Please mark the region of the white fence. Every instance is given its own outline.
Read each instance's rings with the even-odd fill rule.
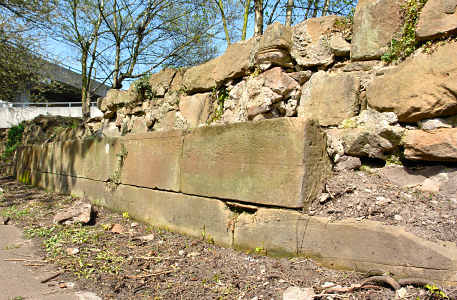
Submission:
[[[81,102],[71,102],[49,103],[22,103],[4,102],[0,101],[0,128],[9,128],[18,124],[23,121],[31,120],[39,115],[55,115],[71,117],[82,117],[82,113]],[[101,116],[104,114],[96,107],[96,101],[91,103],[90,111],[91,117]]]

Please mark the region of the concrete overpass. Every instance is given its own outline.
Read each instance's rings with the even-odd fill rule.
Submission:
[[[43,60],[40,64],[41,66],[39,73],[43,76],[52,80],[60,82],[66,84],[75,88],[80,89],[82,84],[81,74],[77,70],[70,67],[62,64],[57,64]],[[92,81],[92,88],[96,88],[94,92],[96,97],[104,97],[107,91],[110,87],[101,83],[97,81]]]

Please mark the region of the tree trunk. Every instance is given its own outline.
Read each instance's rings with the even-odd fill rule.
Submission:
[[[259,36],[263,34],[263,0],[255,0],[255,23],[254,36]]]
[[[222,0],[215,0],[218,7],[220,11],[222,20],[226,39],[227,43],[227,46],[230,46],[231,43],[229,34],[228,29],[227,20],[225,14]]]
[[[309,18],[309,16],[311,9],[312,3],[313,5],[313,0],[308,0],[306,11],[305,15],[304,16],[304,20],[305,20]]]
[[[328,12],[329,6],[329,4],[330,0],[325,0],[324,3],[322,14],[322,16],[326,16]]]
[[[245,0],[244,13],[243,18],[243,22],[242,35],[241,39],[244,40],[246,39],[247,26],[249,13],[250,4],[250,0]]]
[[[85,121],[90,118],[90,90],[89,92],[90,86],[90,78],[88,78],[87,69],[88,50],[84,49],[82,49],[81,61],[82,65],[82,75],[81,73],[82,81],[81,91],[82,111],[82,117],[84,121]]]
[[[318,8],[319,0],[315,0],[314,3],[314,8],[312,16],[313,18],[317,17],[318,12]]]
[[[292,13],[294,5],[294,0],[288,0],[286,12],[286,21],[285,25],[290,27],[292,23]]]

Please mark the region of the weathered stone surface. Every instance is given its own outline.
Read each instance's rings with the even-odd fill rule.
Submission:
[[[326,218],[312,217],[298,212],[274,209],[262,209],[252,215],[244,213],[238,217],[235,229],[234,242],[235,247],[243,249],[251,249],[257,247],[262,247],[271,255],[302,255],[309,256],[326,265],[335,268],[356,269],[360,271],[367,271],[375,269],[393,273],[400,277],[413,277],[426,278],[444,281],[457,281],[457,249],[454,243],[440,242],[435,243],[421,239],[399,227],[384,225],[378,222],[368,221],[362,222],[350,219],[343,221],[331,222]]]
[[[457,129],[451,128],[453,129],[439,129],[431,131],[413,130],[409,130],[407,131],[403,142],[405,150],[404,152],[405,158],[413,160],[436,161],[457,161]]]
[[[361,167],[361,162],[360,158],[356,157],[348,156],[342,156],[338,161],[334,167],[335,172],[336,171],[351,170],[357,169]]]
[[[338,162],[338,157],[342,156],[341,149],[344,149],[344,153],[351,156],[366,156],[374,158],[386,159],[399,145],[404,132],[403,128],[399,126],[393,126],[397,121],[395,113],[381,113],[371,110],[364,110],[359,116],[343,121],[341,127],[337,129],[331,129],[327,131],[328,141],[329,139],[327,151],[333,158],[335,162]]]
[[[329,37],[329,46],[332,51],[335,55],[335,56],[342,57],[350,56],[351,44],[347,42],[344,38],[342,33],[336,32]]]
[[[120,181],[124,184],[139,186],[150,188],[157,188],[163,190],[170,190],[178,192],[180,190],[179,181],[180,168],[179,163],[181,156],[183,144],[184,131],[174,130],[175,131],[158,132],[154,132],[129,136],[125,144],[127,154],[123,162]]]
[[[252,38],[250,40],[238,42],[229,46],[224,54],[201,65],[190,68],[184,73],[183,82],[183,86],[188,93],[204,92],[208,91],[224,82],[228,81],[232,79],[241,77],[247,74],[249,67],[249,62],[250,52],[254,42]]]
[[[206,93],[202,94],[197,94],[190,96],[181,96],[179,104],[179,109],[182,115],[186,120],[191,128],[196,127],[201,124],[205,124],[208,119],[210,111],[211,99],[211,93]]]
[[[335,125],[346,119],[356,115],[359,112],[360,104],[358,99],[360,82],[355,76],[348,74],[329,74],[323,71],[319,71],[313,75],[309,81],[303,86],[301,99],[298,111],[298,116],[308,118],[312,117],[318,119],[320,124],[324,126]]]
[[[310,67],[323,65],[327,66],[334,62],[335,54],[329,46],[328,32],[335,27],[336,22],[343,19],[342,17],[332,16],[328,16],[324,17],[309,19],[293,27],[291,55],[296,60],[297,64],[303,67]]]
[[[275,22],[268,27],[258,41],[254,55],[254,64],[260,66],[262,69],[266,69],[272,65],[287,67],[292,67],[292,60],[289,53],[292,43],[292,30],[288,27],[277,22]]]
[[[100,99],[100,101],[98,101],[98,105],[99,109],[103,112],[109,111],[116,111],[117,107],[121,107],[126,105],[135,103],[138,99],[136,94],[133,89],[127,91],[123,90],[109,89],[105,97]]]
[[[265,118],[275,118],[283,116],[291,116],[295,114],[298,102],[297,100],[300,93],[300,88],[299,84],[279,67],[275,67],[255,77],[249,78],[239,83],[232,88],[224,104],[224,113],[222,117],[223,121],[228,123],[241,122],[254,119],[260,115]]]
[[[86,224],[91,221],[92,211],[92,205],[89,203],[76,202],[72,207],[65,210],[59,212],[55,215],[53,219],[53,223],[58,224],[73,224],[77,223]]]
[[[301,85],[303,84],[310,79],[312,75],[312,71],[308,70],[307,71],[303,71],[288,73],[286,74],[289,76],[299,83]]]
[[[398,32],[402,24],[401,8],[404,2],[401,0],[360,0],[357,5],[354,16],[352,41],[351,46],[351,60],[367,60],[380,58],[385,52],[395,33]]]
[[[151,75],[149,79],[149,84],[151,85],[151,89],[153,94],[158,97],[163,97],[170,88],[172,81],[176,74],[177,70],[169,68],[166,68],[161,71],[157,73]]]
[[[452,128],[457,127],[457,116],[450,116],[452,117],[444,118],[438,118],[428,119],[422,120],[418,122],[419,128],[423,130],[432,130],[440,128]]]
[[[131,216],[139,220],[174,231],[201,238],[203,234],[206,239],[213,239],[216,243],[228,246],[232,246],[232,231],[229,225],[234,215],[223,202],[218,200],[180,194],[150,190],[136,187],[125,186],[121,185],[116,192],[116,197],[128,202],[128,211]]]
[[[292,286],[291,286],[284,291],[283,296],[283,300],[312,300],[314,299],[316,295],[313,289],[314,288],[303,288]]]
[[[457,0],[428,0],[422,10],[420,14],[416,29],[416,36],[419,40],[423,40],[440,37],[457,30]]]
[[[77,178],[44,173],[36,177],[39,181],[34,181],[36,185],[59,191],[87,197],[92,202],[117,211],[126,212],[134,218],[148,223],[152,225],[200,238],[204,235],[206,239],[211,239],[217,243],[226,246],[232,246],[232,230],[229,225],[234,218],[233,214],[222,201],[168,192],[159,191],[141,187],[120,185],[114,190],[107,189],[105,183],[84,178]]]
[[[421,53],[405,61],[396,68],[386,71],[384,76],[376,78],[367,88],[368,105],[373,108],[380,111],[392,111],[397,114],[400,122],[415,122],[422,119],[450,115],[457,113],[457,71],[455,67],[457,64],[457,42],[450,42],[445,45],[438,48],[434,53],[430,54]]]
[[[237,200],[247,202],[297,208],[306,206],[320,191],[323,179],[326,175],[329,167],[325,151],[325,142],[322,134],[316,124],[309,120],[297,118],[283,118],[256,122],[231,124],[223,127],[205,127],[197,129],[185,137],[181,173],[181,184],[182,192],[189,194]]]

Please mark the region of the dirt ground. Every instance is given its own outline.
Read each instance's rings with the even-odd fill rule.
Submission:
[[[207,240],[192,238],[136,222],[125,213],[115,213],[96,206],[93,222],[89,225],[53,225],[53,216],[61,209],[71,207],[78,199],[70,196],[51,193],[32,187],[18,184],[12,177],[0,177],[0,218],[9,219],[8,224],[23,228],[26,237],[31,239],[36,244],[43,259],[63,273],[46,283],[60,289],[89,290],[106,299],[282,299],[284,291],[290,287],[312,288],[315,294],[314,299],[400,299],[443,299],[445,293],[449,299],[457,299],[457,289],[453,287],[414,287],[408,284],[396,292],[389,285],[372,282],[361,287],[356,286],[352,291],[336,293],[330,289],[358,284],[374,274],[330,270],[319,266],[309,259],[303,257],[291,258],[271,258],[255,252],[247,253],[220,247]],[[379,217],[395,224],[395,215],[402,214],[401,205],[391,211],[386,209],[374,214],[366,200],[359,204],[363,209],[348,210],[356,204],[345,198],[362,188],[358,186],[352,192],[348,190],[322,204],[320,208],[315,210],[315,214],[332,215],[338,218],[349,216],[361,216],[375,219]],[[426,225],[425,236],[456,241],[455,232],[445,232],[452,224],[444,223],[435,231],[431,231]],[[401,192],[388,188],[392,195],[379,190],[380,195],[393,200],[402,199]],[[29,265],[30,272],[39,272],[38,268]],[[413,231],[416,223],[407,221]],[[359,182],[361,175],[353,175]],[[418,200],[413,207],[423,203]],[[438,215],[448,211],[443,208]],[[372,186],[366,188],[375,192]],[[374,192],[371,197],[377,197]],[[363,176],[368,181],[379,179],[367,179]]]
[[[326,189],[329,196],[325,201],[316,201],[310,209],[314,215],[327,216],[336,221],[348,217],[378,221],[391,225],[402,225],[409,231],[424,239],[457,242],[457,204],[444,195],[437,193],[422,192],[417,188],[401,188],[382,176],[380,170],[374,169],[370,172],[360,171],[344,171],[329,179],[326,185]]]

